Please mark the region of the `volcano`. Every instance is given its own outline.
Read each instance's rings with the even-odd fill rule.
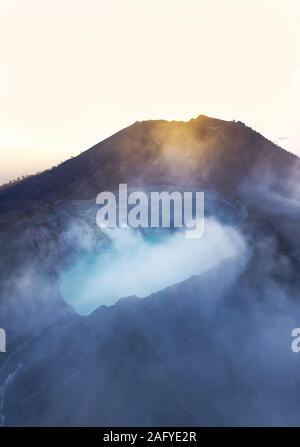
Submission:
[[[0,426],[221,426],[254,425],[299,425],[300,405],[297,397],[300,390],[298,370],[300,359],[291,349],[291,331],[300,324],[299,284],[300,280],[299,195],[299,159],[240,122],[232,122],[201,116],[186,122],[156,120],[137,122],[75,157],[56,167],[0,188],[0,327],[6,330],[6,353],[0,353]],[[204,191],[208,230],[201,244],[192,246],[187,250],[184,242],[176,236],[167,244],[156,234],[154,251],[152,234],[146,234],[137,229],[128,244],[123,233],[118,239],[102,231],[96,224],[96,196],[103,191],[116,191],[121,183],[146,192],[172,189]],[[74,303],[75,299],[88,300],[93,299],[92,310],[82,315]]]

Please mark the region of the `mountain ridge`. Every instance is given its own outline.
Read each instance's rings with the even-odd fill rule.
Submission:
[[[290,168],[299,157],[281,148],[241,122],[227,121],[201,115],[188,121],[176,121],[156,120],[138,121],[96,144],[77,156],[63,162],[55,168],[29,177],[14,184],[0,187],[0,213],[13,209],[15,205],[20,209],[29,208],[35,203],[52,203],[62,199],[91,199],[104,189],[115,189],[119,183],[133,183],[136,187],[144,185],[169,183],[184,185],[192,184],[201,187],[213,186],[231,193],[235,190],[235,183],[240,183],[241,178],[246,177],[251,170],[259,168],[263,171],[269,168],[281,172]],[[232,181],[232,176],[240,175],[236,182]]]

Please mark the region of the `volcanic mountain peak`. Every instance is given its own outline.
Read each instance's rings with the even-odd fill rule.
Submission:
[[[121,182],[137,187],[143,185],[192,185],[201,188],[216,188],[232,194],[240,184],[256,171],[262,175],[269,171],[285,174],[297,158],[274,144],[242,123],[222,120],[200,115],[186,122],[180,121],[153,120],[137,122],[113,135],[84,152],[52,169],[0,189],[1,213],[14,208],[31,207],[33,203],[52,203],[61,199],[93,199],[101,190],[116,190]]]

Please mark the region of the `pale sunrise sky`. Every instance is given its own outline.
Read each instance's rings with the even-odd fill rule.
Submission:
[[[0,183],[21,175],[51,166],[82,151],[135,121],[150,119],[188,120],[201,114],[220,118],[241,120],[282,146],[300,155],[300,0],[64,0],[0,0]]]

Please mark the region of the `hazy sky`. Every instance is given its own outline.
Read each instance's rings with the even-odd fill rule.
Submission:
[[[68,0],[0,0],[0,183],[18,175],[50,166],[80,152],[113,133],[137,120],[166,118],[187,120],[202,114],[227,119],[241,120],[288,149],[300,154],[300,4],[298,0]]]

